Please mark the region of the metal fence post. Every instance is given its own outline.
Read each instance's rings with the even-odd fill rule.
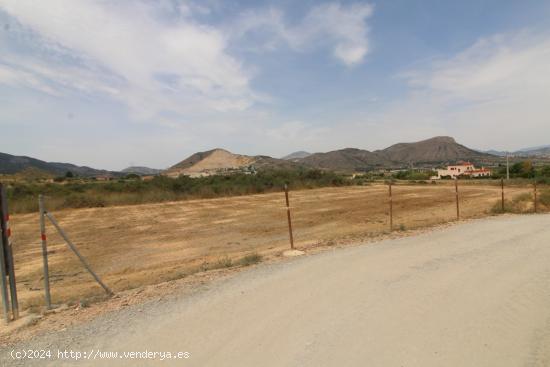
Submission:
[[[4,237],[3,232],[0,236],[0,282],[2,297],[4,318],[6,323],[9,323],[10,319],[9,308],[9,300],[7,278],[6,280],[7,272],[6,253],[5,248],[7,245],[4,241]],[[3,217],[2,208],[2,195],[0,194],[0,216]],[[0,182],[0,192],[2,191],[2,185]]]
[[[45,300],[47,309],[51,309],[51,296],[50,292],[49,271],[47,249],[47,241],[45,221],[45,215],[46,211],[45,208],[43,195],[39,195],[39,199],[40,225],[41,238],[42,252],[43,262],[44,280]]]
[[[286,183],[284,186],[286,203],[287,213],[288,224],[289,230],[289,234],[291,249],[294,249],[294,243],[292,225],[291,218],[289,201],[288,186]]]
[[[458,178],[455,178],[455,185],[456,203],[456,207],[457,221],[461,220],[460,219],[459,199],[458,182]]]
[[[13,319],[17,319],[19,316],[19,312],[15,273],[13,255],[12,247],[10,239],[11,233],[8,203],[6,191],[3,185],[0,185],[1,208],[0,213],[0,218],[2,233],[2,238],[4,253],[5,269],[9,278],[9,283],[11,303],[11,307]]]
[[[389,221],[390,232],[393,231],[393,206],[392,187],[392,183],[390,180],[389,185],[389,209],[390,223]]]

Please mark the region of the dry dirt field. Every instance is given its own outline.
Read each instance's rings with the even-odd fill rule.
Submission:
[[[130,206],[58,211],[53,214],[95,270],[114,291],[119,291],[181,277],[199,270],[211,268],[230,259],[234,261],[248,254],[257,253],[263,256],[277,256],[289,246],[284,193],[270,194]],[[290,192],[290,197],[296,247],[309,248],[343,241],[350,242],[359,241],[374,237],[388,230],[388,186],[379,185],[316,189]],[[397,230],[412,229],[434,225],[454,220],[456,215],[454,186],[448,182],[435,185],[396,185],[393,190],[394,226]],[[11,221],[15,254],[16,272],[21,309],[43,305],[42,263],[38,214],[12,215]],[[66,303],[89,297],[101,296],[103,292],[56,233],[52,225],[47,226],[52,299],[53,303]],[[486,184],[460,184],[461,218],[485,217],[500,199],[500,187]],[[530,190],[530,187],[508,187],[506,193],[508,199]]]

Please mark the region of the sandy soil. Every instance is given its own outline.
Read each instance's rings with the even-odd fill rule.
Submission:
[[[550,366],[550,296],[550,214],[542,215],[504,216],[470,222],[417,236],[334,250],[255,268],[215,282],[193,294],[124,309],[75,328],[42,336],[27,343],[0,350],[0,363],[13,365],[46,366],[243,366],[408,366],[412,367],[451,366]],[[25,349],[70,350],[90,353],[91,360],[9,360],[9,351]],[[98,352],[146,351],[190,352],[187,360],[133,359],[94,359]]]
[[[227,257],[234,260],[254,251],[268,257],[288,249],[289,243],[283,193],[272,194],[132,206],[60,211],[53,213],[94,269],[113,290],[120,291],[183,277],[200,269],[214,266],[221,259]],[[296,247],[308,249],[316,246],[361,240],[376,236],[388,230],[387,186],[380,185],[364,187],[328,188],[290,192]],[[449,185],[417,185],[413,186],[394,186],[394,228],[412,229],[454,220],[455,216],[454,186]],[[12,216],[13,239],[19,295],[22,309],[43,305],[43,289],[42,264],[38,216],[34,214]],[[99,297],[104,293],[84,269],[49,224],[48,231],[52,297],[54,303],[74,302],[86,297]],[[488,211],[500,198],[500,188],[488,185],[463,185],[460,190],[462,219],[486,216]],[[507,188],[507,196],[512,197],[530,188]]]

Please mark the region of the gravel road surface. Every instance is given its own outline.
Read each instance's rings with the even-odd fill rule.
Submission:
[[[1,350],[0,365],[51,366],[311,366],[458,366],[550,366],[550,215],[527,215],[523,216],[504,216],[474,221],[415,236],[329,251],[273,264],[264,264],[211,284],[189,296],[158,300],[104,315],[91,322],[61,332],[40,336],[29,342]],[[11,360],[10,351],[23,349],[50,350],[53,358],[40,360]],[[89,359],[58,359],[58,350],[79,353]],[[188,358],[161,360],[162,355],[151,358],[153,352],[166,352]],[[107,352],[120,352],[116,358],[98,359]],[[132,360],[122,352],[138,352]]]

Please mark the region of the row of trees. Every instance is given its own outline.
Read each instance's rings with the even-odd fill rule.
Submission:
[[[511,178],[526,178],[530,179],[537,178],[550,178],[550,165],[536,165],[530,160],[524,160],[526,161],[517,162],[511,165],[509,170]],[[493,177],[497,178],[506,177],[506,166],[502,164],[493,172]]]

